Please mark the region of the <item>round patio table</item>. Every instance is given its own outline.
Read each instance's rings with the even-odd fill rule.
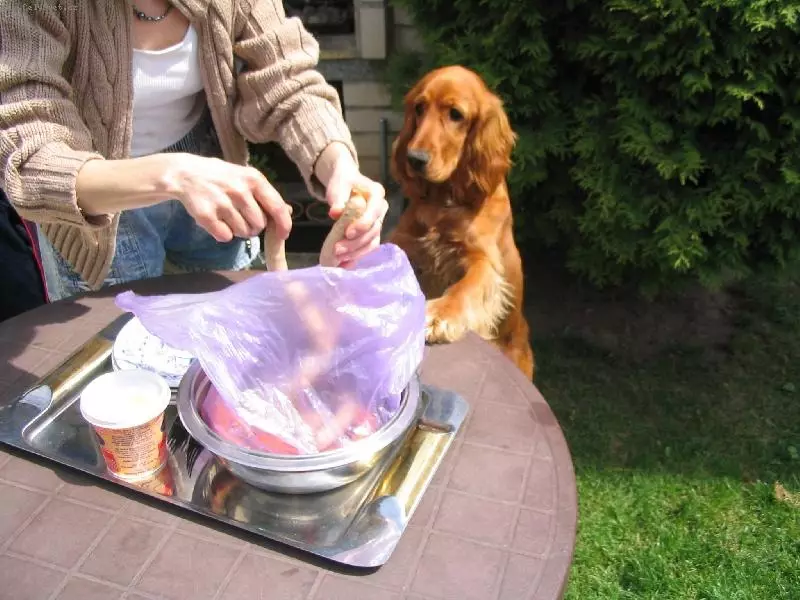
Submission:
[[[429,347],[423,366],[423,381],[461,394],[470,404],[470,413],[389,561],[382,568],[365,572],[339,570],[300,554],[290,554],[265,540],[154,501],[0,445],[0,590],[13,590],[13,598],[44,599],[166,598],[180,600],[259,598],[333,600],[553,600],[563,596],[573,553],[577,516],[575,477],[568,449],[557,420],[536,388],[501,353],[475,336],[459,343]],[[113,296],[121,290],[112,288],[38,308],[0,325],[0,407],[42,377],[118,315]],[[250,272],[168,276],[125,286],[141,294],[191,293],[217,290],[254,273]]]

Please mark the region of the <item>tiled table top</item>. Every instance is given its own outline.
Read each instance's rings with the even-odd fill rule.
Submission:
[[[207,520],[195,519],[184,511],[156,506],[153,502],[48,463],[31,459],[0,444],[0,600],[208,599],[331,600],[513,600],[561,598],[567,577],[575,539],[577,505],[574,475],[567,447],[555,418],[539,392],[495,349],[474,337],[460,343],[430,348],[423,367],[423,381],[459,392],[471,405],[471,413],[389,562],[379,570],[364,573],[342,570],[298,554],[290,555],[259,538]],[[37,309],[0,326],[0,405],[28,387],[119,314],[110,291]],[[133,286],[140,293],[194,292],[216,289],[242,276],[213,274],[200,277],[170,277]]]

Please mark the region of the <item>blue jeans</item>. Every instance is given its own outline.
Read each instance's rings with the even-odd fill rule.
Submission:
[[[229,243],[219,243],[195,222],[178,200],[171,200],[150,207],[123,211],[120,217],[114,258],[104,286],[160,276],[164,273],[165,260],[181,271],[241,270],[250,266],[261,250],[259,238],[243,239],[235,238]],[[49,300],[54,301],[90,290],[87,286],[39,229],[38,235]],[[181,140],[162,152],[185,152],[208,157],[221,157],[221,152],[208,111],[193,130]]]

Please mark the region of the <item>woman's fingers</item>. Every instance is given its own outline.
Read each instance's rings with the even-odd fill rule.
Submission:
[[[228,224],[219,218],[215,205],[211,203],[207,203],[195,209],[192,215],[198,225],[207,231],[217,242],[224,243],[230,242],[233,238],[234,234]]]
[[[254,168],[232,164],[220,159],[185,155],[181,169],[181,189],[178,197],[199,224],[219,242],[228,242],[234,237],[247,238],[257,235],[265,229],[268,217],[275,221],[277,236],[286,240],[291,229],[291,218],[288,206],[262,173]]]
[[[254,198],[257,203],[275,222],[277,235],[282,239],[288,238],[292,226],[291,213],[289,207],[277,191],[269,182],[263,174],[253,168],[248,168],[248,179]]]
[[[363,193],[367,201],[367,206],[365,212],[361,217],[348,227],[346,234],[347,239],[354,240],[364,235],[372,229],[376,222],[382,221],[388,209],[388,203],[385,197],[385,191],[382,185],[363,177],[357,184],[357,189]]]
[[[240,186],[236,188],[234,192],[228,194],[235,208],[247,224],[247,233],[245,237],[250,237],[255,236],[262,232],[266,226],[266,219],[263,211],[261,207],[256,201],[245,181]]]
[[[336,244],[334,251],[337,259],[342,263],[350,263],[360,258],[372,250],[379,245],[383,219],[381,218],[372,223],[372,225],[365,234],[354,240],[344,240]]]
[[[242,215],[238,207],[234,205],[230,198],[226,198],[226,202],[219,204],[217,210],[218,216],[220,220],[227,224],[235,237],[246,239],[251,236],[251,227]]]

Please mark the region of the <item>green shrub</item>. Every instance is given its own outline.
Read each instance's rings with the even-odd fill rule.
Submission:
[[[650,293],[689,279],[714,287],[745,276],[764,263],[782,264],[797,255],[800,224],[800,3],[783,0],[430,0],[392,0],[410,11],[428,50],[422,56],[395,55],[387,70],[396,101],[420,73],[436,65],[459,63],[477,70],[502,97],[520,139],[510,180],[517,218],[518,241],[523,248],[541,244],[564,249],[569,267],[601,286],[635,281]]]
[[[279,180],[278,171],[275,167],[277,151],[273,144],[260,144],[262,145],[251,144],[249,150],[250,150],[249,165],[257,169],[266,176],[269,181],[274,183]]]

